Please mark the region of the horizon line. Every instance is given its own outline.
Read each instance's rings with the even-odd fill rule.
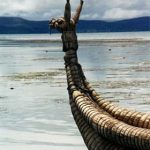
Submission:
[[[150,18],[150,16],[138,16],[140,17],[127,18],[113,19],[80,19],[80,21],[99,21],[112,22],[118,21],[129,20],[141,18]],[[28,19],[23,17],[17,16],[0,16],[0,18],[15,18],[22,19],[28,21],[36,21],[34,22],[38,21],[36,22],[43,21],[48,21],[49,19],[42,20],[38,19],[40,20],[33,20],[35,19],[31,20],[33,19]]]

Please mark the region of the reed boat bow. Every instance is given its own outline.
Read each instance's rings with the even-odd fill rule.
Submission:
[[[82,67],[79,63],[77,54],[78,44],[76,33],[76,25],[79,19],[80,14],[82,9],[83,1],[81,0],[81,2],[74,17],[71,20],[71,10],[69,0],[67,0],[64,17],[58,19],[54,19],[50,22],[50,26],[57,29],[62,33],[63,51],[66,53],[64,58],[67,78],[69,98],[70,98],[70,104],[73,116],[86,145],[89,150],[150,150],[150,114],[129,110],[125,108],[120,107],[106,100],[94,90],[87,80],[82,69]]]

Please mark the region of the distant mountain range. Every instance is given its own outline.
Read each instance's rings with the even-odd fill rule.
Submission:
[[[78,26],[78,32],[124,32],[143,31],[150,31],[150,17],[141,17],[137,18],[129,19],[117,21],[110,21],[92,20],[80,20]],[[36,21],[26,20],[21,18],[15,17],[0,17],[0,34],[23,34],[42,33],[49,33],[48,21]],[[55,32],[57,31],[52,31]]]

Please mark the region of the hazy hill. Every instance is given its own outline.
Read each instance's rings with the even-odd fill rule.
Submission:
[[[117,21],[110,21],[92,20],[81,20],[78,25],[78,32],[118,32],[137,31],[150,31],[150,17],[141,17],[139,18],[129,19]],[[16,17],[0,17],[0,34],[13,34],[38,33],[49,33],[48,21],[31,21]]]

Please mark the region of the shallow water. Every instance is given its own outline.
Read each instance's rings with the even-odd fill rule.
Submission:
[[[24,150],[28,149],[33,150],[86,150],[86,148],[71,115],[68,99],[66,80],[63,58],[64,54],[61,50],[60,35],[0,35],[0,119],[0,149],[9,150]],[[142,32],[138,33],[127,33],[91,34],[79,34],[80,45],[80,49],[78,52],[80,64],[81,63],[87,78],[94,87],[99,92],[108,99],[122,106],[144,112],[150,112],[149,106],[150,106],[150,52],[149,32]]]

